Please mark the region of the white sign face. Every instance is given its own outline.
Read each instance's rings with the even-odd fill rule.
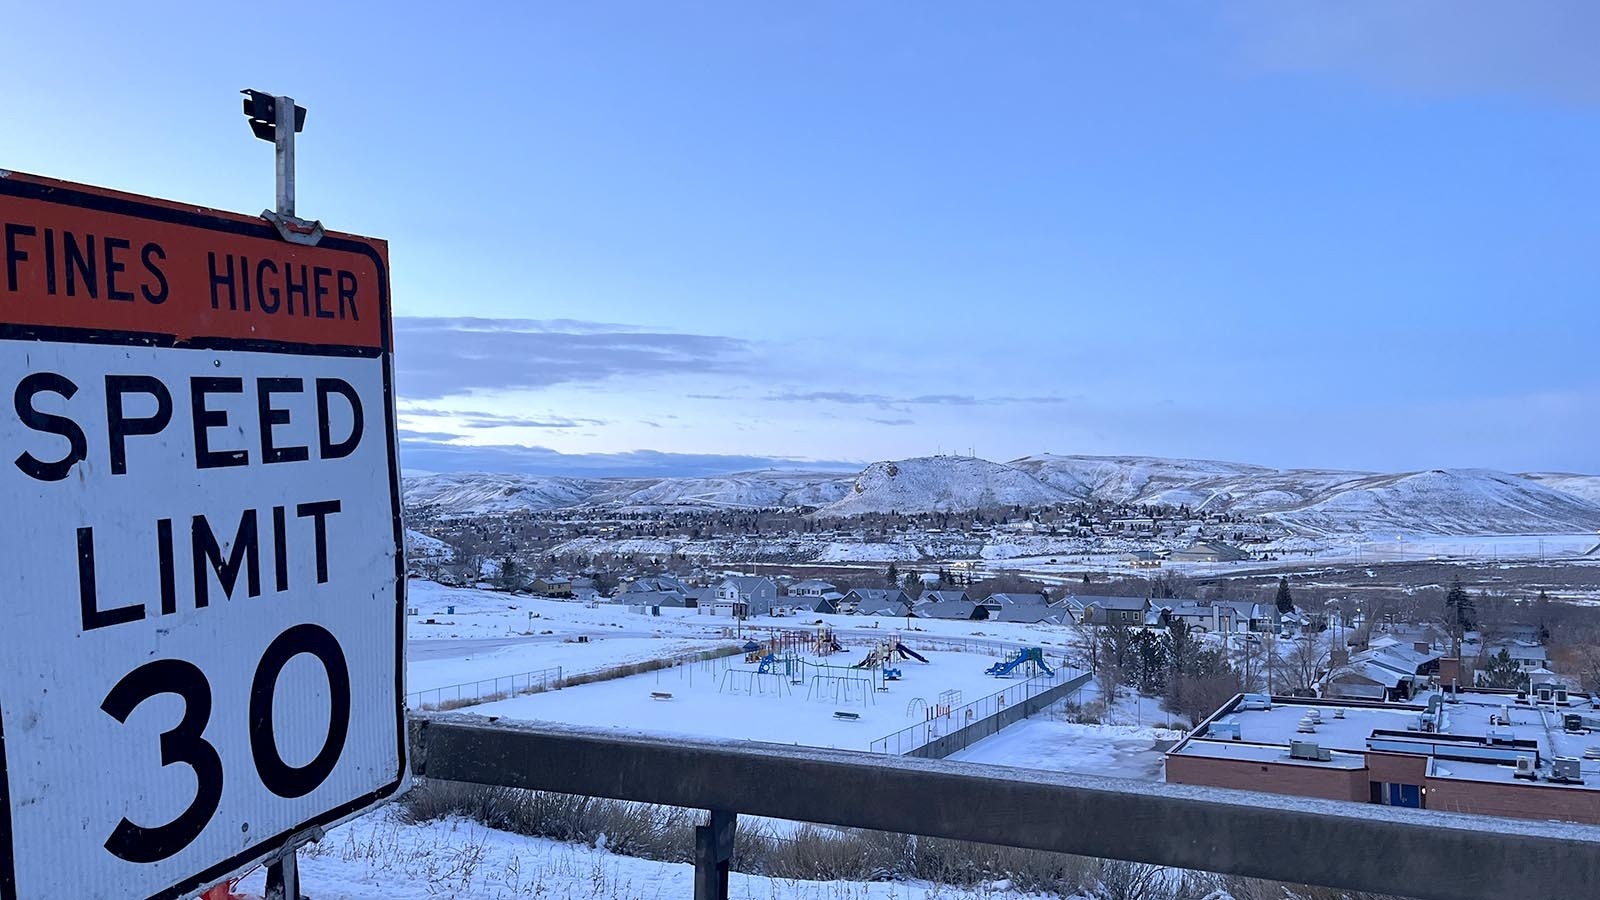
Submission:
[[[403,568],[394,429],[385,248],[380,242],[330,235],[315,249],[282,243],[265,222],[0,173],[0,498],[0,774],[0,897],[180,897],[218,882],[279,849],[300,831],[348,818],[394,795],[407,781],[403,700]]]

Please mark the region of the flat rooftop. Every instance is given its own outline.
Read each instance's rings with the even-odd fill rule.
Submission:
[[[1361,768],[1374,732],[1405,732],[1389,739],[1396,744],[1416,743],[1419,754],[1427,755],[1428,734],[1422,733],[1426,696],[1422,703],[1367,706],[1320,703],[1275,702],[1271,709],[1239,709],[1218,718],[1215,725],[1238,727],[1239,741],[1231,740],[1220,727],[1180,743],[1171,753],[1184,756],[1302,763],[1315,766]],[[1600,747],[1600,731],[1568,735],[1563,728],[1563,715],[1574,711],[1600,723],[1600,715],[1586,700],[1559,707],[1518,704],[1507,695],[1468,692],[1458,695],[1458,702],[1444,703],[1437,731],[1440,746],[1448,745],[1451,736],[1484,740],[1492,730],[1500,739],[1535,745],[1546,771],[1553,756],[1580,758],[1587,789],[1600,789],[1600,760],[1583,758],[1589,747]],[[1494,762],[1435,759],[1438,777],[1513,783],[1513,766]],[[1288,747],[1294,741],[1311,742],[1333,754],[1332,762],[1289,760]],[[1310,733],[1301,731],[1301,720],[1314,709],[1322,719]],[[1502,744],[1501,752],[1512,752]]]

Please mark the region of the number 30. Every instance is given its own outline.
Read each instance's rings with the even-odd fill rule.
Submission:
[[[254,767],[263,785],[279,797],[292,798],[308,795],[325,781],[337,764],[348,734],[351,691],[347,661],[335,637],[321,626],[302,624],[287,629],[269,644],[254,674],[249,705],[249,733]],[[147,828],[123,817],[104,844],[107,850],[130,863],[150,863],[169,858],[184,849],[199,836],[215,814],[221,799],[224,780],[223,762],[214,746],[203,737],[212,709],[211,688],[203,672],[192,663],[172,658],[147,662],[121,679],[107,695],[100,708],[123,724],[138,706],[158,694],[177,694],[184,702],[184,714],[177,726],[159,736],[161,765],[187,764],[195,773],[197,784],[194,798],[183,812],[166,824]],[[273,708],[278,677],[289,661],[299,654],[311,654],[323,665],[330,687],[330,724],[322,747],[312,761],[301,767],[290,766],[280,756],[273,730]]]

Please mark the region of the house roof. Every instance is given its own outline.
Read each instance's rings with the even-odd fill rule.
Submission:
[[[932,602],[918,606],[914,612],[918,617],[927,618],[960,620],[973,618],[978,607],[972,601],[951,600],[945,601]]]
[[[837,588],[835,584],[818,579],[808,579],[794,583],[790,587],[791,592],[801,588],[812,589],[818,589],[833,590]]]
[[[996,621],[1004,623],[1037,624],[1062,624],[1063,611],[1042,605],[1009,605],[1002,608],[994,617]]]
[[[771,579],[764,576],[754,576],[734,575],[725,577],[722,583],[726,585],[731,583],[742,593],[751,593],[766,588],[776,589],[776,585]]]
[[[998,604],[1003,607],[1016,605],[1025,606],[1044,606],[1048,602],[1043,595],[1036,593],[1029,593],[1003,592],[990,595],[984,602],[991,605]]]
[[[971,602],[971,598],[963,591],[946,589],[926,591],[919,597],[919,602],[926,603],[959,602]]]
[[[854,596],[859,603],[877,602],[886,603],[898,603],[903,604],[906,597],[905,592],[901,589],[856,588],[845,594],[846,598]]]
[[[683,606],[686,599],[683,593],[676,591],[629,591],[616,598],[618,602],[640,605]]]
[[[1102,609],[1113,610],[1140,611],[1144,610],[1149,602],[1149,598],[1137,597],[1107,596],[1080,596],[1076,598],[1084,608],[1095,606]]]

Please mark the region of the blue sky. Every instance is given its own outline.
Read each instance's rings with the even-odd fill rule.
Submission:
[[[765,465],[837,465],[955,450],[1002,460],[1039,452],[1202,456],[1286,466],[1600,471],[1600,367],[1594,363],[1600,266],[1600,6],[1587,3],[838,3],[332,4],[274,25],[261,6],[154,3],[25,4],[9,11],[0,51],[0,166],[248,212],[272,200],[270,148],[249,136],[234,91],[249,86],[293,95],[311,110],[300,146],[300,213],[391,241],[405,462],[412,468],[635,474],[716,472]]]

